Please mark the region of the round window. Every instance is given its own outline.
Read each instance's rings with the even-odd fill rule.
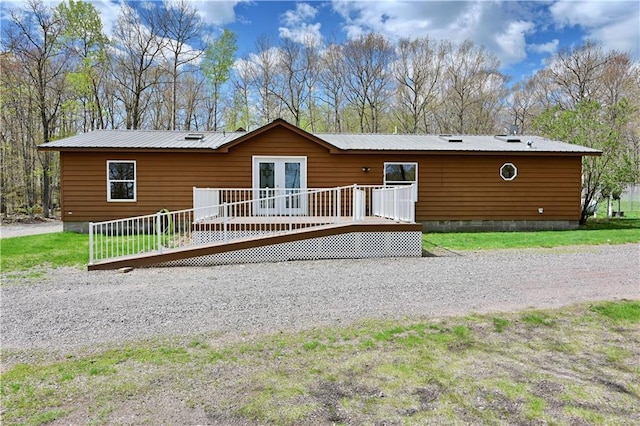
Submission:
[[[517,169],[514,164],[510,163],[504,163],[500,169],[500,176],[505,180],[509,181],[514,179],[517,175]]]

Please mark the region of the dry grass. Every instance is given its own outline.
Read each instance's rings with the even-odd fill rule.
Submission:
[[[11,364],[16,354],[3,353],[2,398],[2,424],[110,424],[114,423],[253,424],[486,424],[640,424],[640,301],[571,306],[564,309],[429,320],[408,320],[401,322],[370,321],[343,328],[320,329],[294,334],[254,337],[246,336],[239,342],[220,345],[216,335],[148,341],[111,349],[89,348],[83,353],[60,354],[56,360],[47,355],[29,364]]]

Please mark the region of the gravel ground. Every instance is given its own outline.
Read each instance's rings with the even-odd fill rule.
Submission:
[[[40,278],[3,276],[1,334],[3,350],[16,351],[31,349],[52,352],[161,336],[213,333],[220,339],[235,339],[254,334],[305,329],[317,326],[341,325],[367,318],[437,317],[475,312],[510,311],[533,307],[554,307],[591,300],[640,299],[640,244],[608,246],[580,246],[551,249],[505,250],[457,253],[447,252],[437,257],[390,259],[311,261],[202,267],[136,269],[129,273],[110,271],[89,272],[70,268],[49,270]]]
[[[3,223],[0,227],[0,238],[7,238],[21,236],[49,233],[62,232],[63,230],[63,225],[61,221],[57,220],[47,220],[43,221],[30,223],[17,223],[7,224]]]

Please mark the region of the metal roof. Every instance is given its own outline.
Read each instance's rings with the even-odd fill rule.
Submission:
[[[471,152],[533,152],[597,154],[601,151],[585,147],[528,135],[503,136],[447,135],[360,134],[313,133],[314,136],[341,150],[350,151],[440,151]],[[207,132],[128,130],[97,130],[40,145],[40,147],[50,149],[202,149],[215,150],[250,133],[244,132]]]
[[[47,143],[39,146],[45,148],[72,148],[76,149],[89,148],[120,149],[215,149],[246,134],[246,132],[207,132],[143,130],[97,130]],[[191,136],[192,135],[202,135],[202,138]]]
[[[326,134],[316,133],[315,136],[343,150],[401,151],[446,151],[509,152],[520,151],[524,152],[537,151],[541,152],[592,153],[598,153],[601,151],[581,146],[547,139],[539,136],[529,135],[502,136],[486,135],[451,135],[361,134]]]

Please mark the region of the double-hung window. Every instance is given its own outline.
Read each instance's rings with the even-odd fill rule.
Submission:
[[[122,161],[118,160],[114,161],[107,161],[107,200],[111,202],[136,202],[136,161]]]
[[[418,170],[418,163],[384,162],[384,186],[410,185],[414,184],[414,201],[417,201]]]

